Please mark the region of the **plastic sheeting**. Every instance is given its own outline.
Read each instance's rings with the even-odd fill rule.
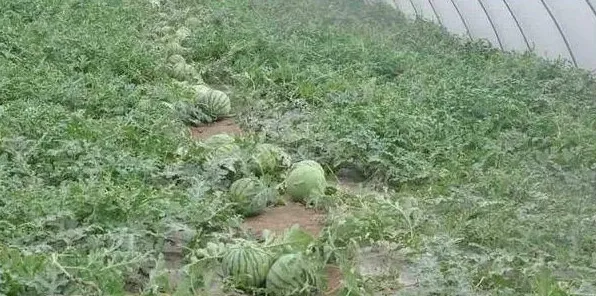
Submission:
[[[532,50],[537,54],[549,59],[563,58],[576,66],[596,71],[596,0],[379,0],[366,2],[385,2],[402,11],[408,17],[413,18],[417,17],[440,24],[449,31],[464,38],[485,39],[494,46],[507,51],[521,51]]]

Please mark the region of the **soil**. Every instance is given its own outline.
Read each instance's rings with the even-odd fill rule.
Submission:
[[[345,191],[352,193],[358,193],[364,189],[361,188],[361,184],[350,179],[346,179],[340,178],[338,181],[337,185]]]
[[[182,279],[181,269],[184,264],[184,256],[183,249],[187,242],[183,239],[181,232],[174,232],[168,237],[168,241],[165,246],[164,253],[163,251],[165,267],[167,270],[169,282],[172,287],[176,287],[178,283],[180,283]]]
[[[329,296],[333,296],[338,295],[341,290],[342,286],[342,276],[340,268],[336,266],[332,265],[328,265],[325,270],[327,278],[327,290],[325,294],[325,295]]]
[[[401,253],[399,249],[395,249],[391,244],[381,244],[360,248],[356,266],[359,274],[368,280],[375,281],[379,284],[376,288],[380,289],[373,295],[400,295],[405,287],[414,292],[418,284],[418,279],[414,271],[410,268],[406,253]]]
[[[191,134],[193,138],[201,139],[205,139],[217,134],[223,134],[223,133],[231,135],[241,135],[242,131],[238,125],[236,124],[234,120],[230,118],[226,118],[219,121],[213,122],[213,123],[191,128]]]
[[[289,202],[285,205],[267,209],[261,214],[257,216],[245,219],[245,220],[242,226],[245,230],[252,232],[256,235],[261,235],[263,230],[267,229],[276,234],[281,234],[295,224],[297,224],[305,231],[314,236],[318,236],[323,228],[324,214],[318,213],[312,209],[308,209],[302,205],[297,203]]]

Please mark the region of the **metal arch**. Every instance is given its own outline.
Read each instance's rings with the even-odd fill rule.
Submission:
[[[400,5],[398,3],[399,0],[393,0],[393,2],[398,9],[399,9]],[[408,1],[412,7],[413,9],[415,14],[417,15],[417,13],[415,7],[413,6],[411,1]],[[405,15],[405,12],[404,13]]]
[[[416,7],[412,1],[413,0],[409,0],[409,2],[411,5],[417,17],[420,17],[420,15]]]
[[[503,1],[507,8],[509,12],[521,33],[528,50],[532,49],[531,48],[528,40],[519,22],[516,17],[511,8],[506,0],[503,0]]]
[[[435,8],[432,0],[428,0],[428,2],[431,7],[431,8],[433,11],[440,26],[443,26],[442,21],[437,12]]]
[[[472,39],[473,39],[470,32],[468,25],[460,11],[458,7],[455,3],[454,0],[450,0],[450,1],[456,10],[465,28],[469,38]]]
[[[500,37],[495,25],[490,16],[487,10],[482,1],[483,0],[478,0],[478,2],[483,10],[494,32],[498,42],[501,50],[504,50],[504,48]]]
[[[596,16],[596,9],[589,0],[585,0],[588,5],[591,9],[594,14],[595,18]]]
[[[550,17],[554,23],[562,38],[569,53],[573,63],[576,68],[577,66],[577,62],[573,52],[567,39],[560,25],[552,13],[550,9],[544,0],[540,0],[543,5],[547,11]]]

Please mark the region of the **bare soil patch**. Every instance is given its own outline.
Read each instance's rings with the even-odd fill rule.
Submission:
[[[319,235],[323,227],[324,219],[324,213],[319,213],[312,209],[308,209],[302,205],[297,203],[289,202],[285,205],[266,209],[263,213],[257,216],[248,218],[243,222],[242,228],[246,230],[260,236],[263,230],[267,229],[276,234],[281,234],[295,224],[297,224],[304,230],[315,237]]]
[[[334,265],[328,265],[325,269],[327,280],[327,290],[325,294],[325,295],[330,296],[334,296],[338,295],[342,288],[342,275],[341,271],[339,267]]]
[[[238,125],[236,124],[234,120],[230,118],[226,118],[212,123],[199,126],[191,128],[191,134],[193,138],[201,139],[205,139],[217,134],[242,135],[242,131]]]

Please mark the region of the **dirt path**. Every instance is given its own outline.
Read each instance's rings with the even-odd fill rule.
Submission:
[[[243,133],[239,126],[231,119],[224,119],[217,122],[202,126],[195,127],[191,128],[191,137],[199,139],[205,139],[217,134],[225,133],[231,135],[242,135]]]
[[[260,237],[262,231],[267,229],[276,234],[281,234],[287,229],[296,224],[300,225],[300,228],[314,236],[319,236],[323,227],[324,219],[324,214],[310,209],[308,209],[298,203],[288,202],[287,205],[268,208],[260,215],[253,217],[247,218],[242,225],[242,228]]]

